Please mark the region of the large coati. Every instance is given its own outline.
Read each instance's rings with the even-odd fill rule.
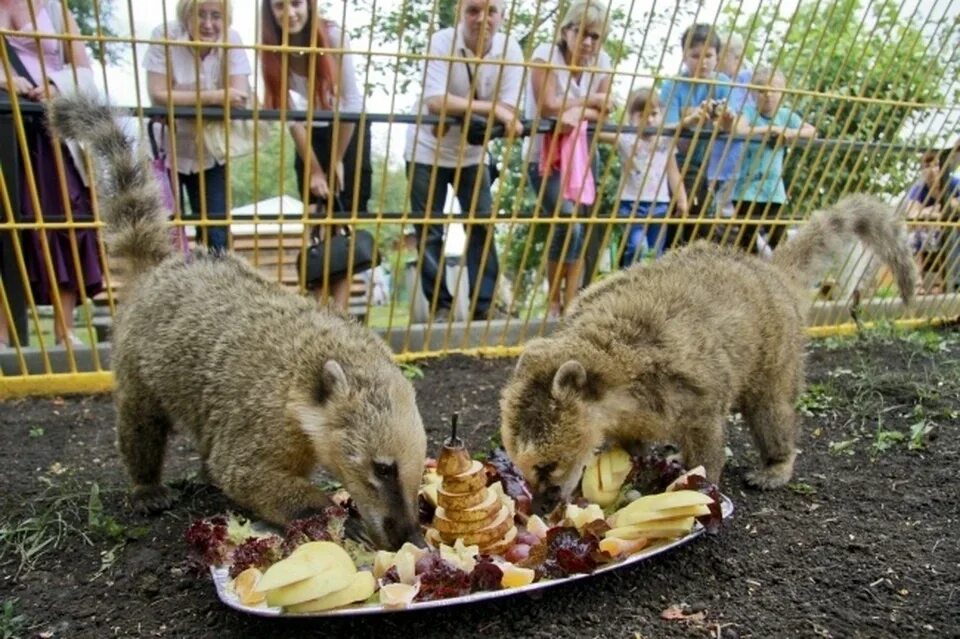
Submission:
[[[280,524],[330,505],[329,498],[310,478],[318,466],[336,476],[353,497],[373,543],[391,548],[418,537],[417,497],[426,451],[426,439],[413,388],[394,361],[387,345],[368,329],[264,279],[243,260],[231,255],[195,254],[190,261],[172,250],[165,212],[147,160],[134,156],[110,109],[88,96],[55,99],[50,106],[50,124],[57,133],[89,144],[100,167],[100,209],[109,249],[123,267],[124,296],[113,327],[112,368],[116,377],[117,442],[133,484],[132,500],[140,508],[152,510],[168,507],[172,493],[160,482],[167,441],[175,426],[190,432],[199,450],[208,476],[229,498],[267,520]]]
[[[678,446],[687,466],[704,465],[709,479],[718,482],[724,465],[725,421],[732,410],[740,411],[752,434],[763,466],[748,475],[748,482],[763,489],[781,486],[791,478],[795,460],[796,402],[802,389],[805,325],[812,297],[808,287],[826,259],[852,236],[858,238],[890,267],[905,302],[912,298],[917,275],[900,220],[891,208],[870,196],[846,196],[830,208],[814,215],[792,240],[779,247],[771,262],[702,241],[666,256],[663,260],[617,273],[586,289],[553,336],[529,341],[502,395],[502,438],[506,449],[538,494],[559,498],[569,497],[595,448],[610,440],[641,451],[650,445],[668,443]]]

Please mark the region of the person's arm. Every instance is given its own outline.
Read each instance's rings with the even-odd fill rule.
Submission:
[[[289,129],[294,142],[297,153],[304,161],[310,192],[317,197],[326,198],[329,194],[329,188],[327,175],[319,162],[313,149],[304,123],[297,122],[290,125]]]
[[[26,94],[28,98],[36,100],[41,100],[61,94],[72,94],[82,87],[87,88],[94,86],[93,75],[91,61],[82,40],[75,39],[68,42],[63,42],[65,62],[68,63],[61,69],[57,71],[46,68],[47,83],[39,85]],[[80,31],[77,23],[71,12],[67,11],[64,26],[67,35],[80,35]]]
[[[147,92],[153,106],[193,106],[198,104],[208,106],[218,106],[223,105],[229,100],[233,106],[242,106],[246,101],[247,97],[246,76],[231,76],[231,86],[226,89],[212,89],[199,91],[192,89],[176,89],[167,87],[167,75],[152,71],[147,71]],[[244,86],[240,89],[235,82],[235,78],[241,78],[244,82]]]
[[[667,161],[667,176],[668,182],[671,192],[674,196],[676,206],[673,213],[678,216],[686,216],[689,208],[686,191],[680,171],[674,153],[669,153]]]

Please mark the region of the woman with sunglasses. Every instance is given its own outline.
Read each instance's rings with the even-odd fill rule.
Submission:
[[[608,6],[596,0],[576,0],[569,8],[562,21],[558,41],[537,46],[530,61],[548,66],[530,66],[526,100],[526,117],[535,120],[550,118],[558,120],[560,132],[569,132],[577,129],[582,121],[601,121],[612,107],[610,96],[612,61],[602,47],[605,39],[608,16]],[[559,318],[572,301],[580,287],[582,278],[583,224],[557,224],[548,251],[549,306],[548,317]],[[541,134],[532,137],[530,142],[528,176],[540,204],[540,216],[551,217],[555,215],[572,216],[577,213],[579,202],[563,198],[561,172],[554,170],[542,176],[540,167],[545,135]]]

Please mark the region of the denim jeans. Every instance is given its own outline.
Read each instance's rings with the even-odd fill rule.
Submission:
[[[663,255],[665,248],[667,224],[660,223],[640,222],[645,219],[662,220],[666,218],[668,211],[668,203],[662,202],[655,203],[621,200],[618,216],[621,220],[633,218],[637,221],[628,225],[624,232],[624,239],[625,247],[621,260],[621,267],[627,267],[632,265],[649,251],[654,250],[657,258]]]
[[[186,174],[179,174],[181,189],[185,190],[192,215],[204,220],[203,212],[206,220],[226,220],[226,165],[216,165],[200,173]],[[225,252],[228,248],[228,226],[198,226],[196,240],[198,244],[205,244],[211,252]],[[205,208],[201,200],[201,179],[204,183],[204,198]]]
[[[552,217],[558,211],[560,216],[572,216],[577,213],[578,207],[574,202],[561,198],[561,175],[559,171],[552,171],[544,187],[544,181],[536,164],[532,163],[528,165],[528,173],[529,183],[534,192],[535,196],[539,197],[542,188],[543,194],[539,209],[539,216],[544,217]],[[549,261],[570,263],[575,262],[580,258],[582,252],[584,240],[583,224],[564,222],[555,225],[551,243],[548,250],[548,257]],[[572,233],[568,242],[567,233]],[[564,254],[564,246],[567,242],[566,252]]]
[[[417,163],[408,163],[411,186],[411,210],[414,216],[421,215],[429,219],[442,220],[448,185],[452,185],[465,219],[473,210],[473,217],[480,219],[491,216],[492,206],[488,168],[486,164],[458,167],[439,167]],[[476,292],[477,298],[475,314],[482,315],[490,310],[499,273],[499,266],[494,242],[492,224],[468,224],[466,230],[466,259],[471,299]],[[453,301],[444,277],[440,275],[440,263],[443,253],[445,223],[414,224],[418,244],[426,233],[421,275],[421,285],[428,302],[432,303],[435,289],[439,287],[437,307],[450,309]],[[489,234],[489,246],[482,274],[480,268]],[[476,196],[476,205],[472,206],[475,187],[479,180]],[[432,193],[430,186],[435,171]],[[459,169],[459,180],[454,180]]]

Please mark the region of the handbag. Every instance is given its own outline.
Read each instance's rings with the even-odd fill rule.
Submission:
[[[307,288],[312,290],[322,287],[325,270],[329,273],[328,277],[332,281],[343,279],[350,271],[354,274],[368,270],[378,265],[380,261],[379,253],[374,260],[375,244],[373,235],[364,229],[352,231],[346,229],[342,234],[335,231],[325,240],[321,238],[321,229],[317,226],[311,233],[311,243],[306,249],[306,256],[301,250],[297,256],[297,266],[298,278],[302,276],[302,268],[307,268],[304,279]],[[350,260],[351,243],[353,245],[352,262]]]
[[[213,157],[218,163],[223,163],[229,158],[234,158],[249,155],[254,152],[257,133],[257,124],[251,119],[237,119],[236,120],[207,122],[203,124],[202,133],[203,142],[207,153]]]
[[[155,132],[155,126],[159,126],[161,131],[160,135],[164,138],[165,124],[158,117],[149,121],[147,129],[151,155],[150,165],[160,191],[160,198],[171,219],[176,215],[176,202],[170,174],[167,168],[167,156],[162,146],[158,143]],[[182,225],[172,225],[170,229],[170,238],[175,251],[189,256],[190,251],[186,228]]]

